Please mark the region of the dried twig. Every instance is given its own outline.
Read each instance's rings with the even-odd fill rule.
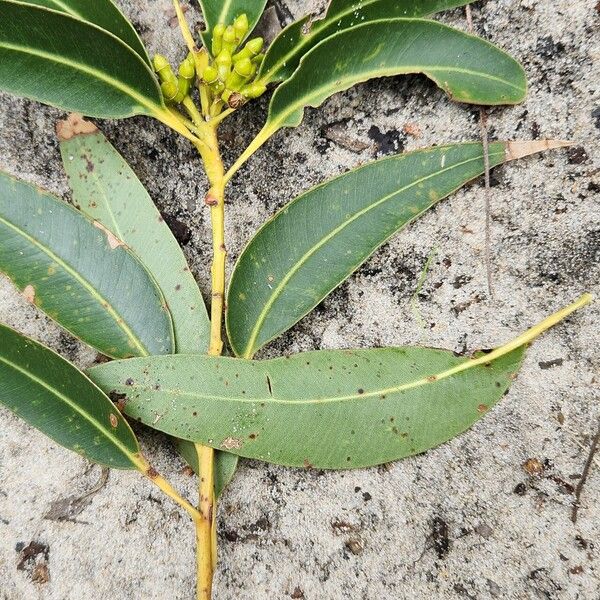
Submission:
[[[575,498],[572,510],[571,519],[573,523],[577,523],[578,512],[580,504],[580,499],[583,488],[588,478],[597,448],[600,441],[600,419],[598,422],[598,427],[595,435],[592,441],[591,445],[584,467],[581,477],[575,489]]]
[[[489,149],[489,143],[487,121],[487,113],[484,107],[480,107],[480,129],[483,147],[485,176],[485,190],[484,194],[485,208],[485,241],[484,258],[486,270],[488,295],[491,300],[494,296],[490,248],[491,246],[491,221],[490,198],[490,172]],[[470,33],[473,33],[473,22],[471,6],[468,4],[465,8],[468,28]]]

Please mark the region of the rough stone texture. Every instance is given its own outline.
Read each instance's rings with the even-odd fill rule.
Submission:
[[[219,505],[220,562],[215,582],[215,598],[408,598],[599,599],[600,470],[597,462],[584,489],[578,523],[571,523],[572,486],[577,483],[599,415],[599,310],[597,302],[544,336],[531,348],[520,376],[503,402],[466,434],[425,455],[376,469],[338,473],[294,470],[245,461]],[[451,197],[394,239],[305,320],[263,352],[263,357],[309,349],[420,343],[459,350],[491,346],[504,341],[586,290],[598,292],[600,245],[598,133],[600,126],[598,8],[594,0],[493,0],[473,5],[475,30],[522,60],[530,79],[530,96],[522,106],[489,111],[490,137],[497,139],[553,137],[576,140],[578,148],[526,159],[494,171],[491,203],[495,297],[487,297],[483,259],[484,197],[481,180]],[[193,531],[185,515],[136,474],[115,472],[72,523],[43,519],[54,500],[89,489],[100,473],[5,411],[0,409],[0,597],[4,600],[72,600],[193,598],[194,581]],[[422,77],[403,77],[371,82],[330,99],[320,111],[309,110],[301,128],[279,133],[236,178],[229,194],[228,236],[232,262],[253,231],[273,212],[305,188],[376,156],[444,142],[478,139],[478,110],[452,104]],[[146,118],[101,125],[152,192],[159,208],[190,225],[193,234],[185,249],[205,293],[208,285],[209,227],[206,210],[194,206],[206,186],[190,145]],[[53,128],[62,112],[3,95],[0,113],[0,167],[68,197]],[[4,280],[0,282],[0,320],[45,343],[83,367],[95,357],[29,305]],[[152,50],[166,51],[173,58],[182,54],[169,0],[122,0],[122,5]],[[222,130],[229,162],[260,127],[267,102],[263,100],[226,122]],[[194,497],[194,482],[161,436],[140,432],[145,447],[177,486]],[[288,18],[325,5],[324,0],[281,2],[279,17]],[[436,253],[414,310],[410,302],[427,257]],[[467,28],[462,8],[441,16],[444,21]],[[38,555],[18,567],[23,546]],[[419,138],[406,134],[405,125],[418,126]]]

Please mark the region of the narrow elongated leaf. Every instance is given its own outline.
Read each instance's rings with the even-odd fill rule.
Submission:
[[[242,14],[247,14],[249,25],[248,35],[251,33],[263,12],[266,4],[268,0],[199,0],[204,16],[206,28],[201,34],[204,43],[209,52],[211,52],[212,32],[216,24],[221,24],[230,25],[234,19]]]
[[[89,375],[101,388],[127,394],[125,413],[153,427],[179,437],[226,449],[239,455],[286,465],[337,469],[372,466],[423,452],[454,437],[471,426],[502,398],[521,365],[525,346],[546,329],[592,299],[588,294],[578,301],[499,349],[475,358],[458,357],[447,351],[413,347],[341,351],[317,351],[266,361],[252,361],[221,357],[175,355],[114,362],[91,369]]]
[[[122,118],[140,114],[158,116],[166,112],[158,84],[150,68],[143,58],[113,34],[75,17],[39,6],[8,0],[0,0],[0,89],[64,109],[102,118]]]
[[[145,268],[124,245],[98,223],[94,224],[71,206],[30,185],[0,172],[0,272],[6,274],[28,299],[69,331],[104,354],[118,358],[171,352],[174,345],[171,321],[162,294]]]
[[[468,4],[468,0],[333,0],[328,7],[326,15],[321,19],[313,21],[312,15],[308,15],[290,25],[282,31],[269,47],[259,73],[259,79],[264,83],[275,82],[285,80],[293,74],[303,56],[318,43],[338,32],[370,21],[400,17],[413,18],[425,17],[444,10]]]
[[[65,13],[96,25],[108,31],[118,37],[150,65],[150,60],[146,50],[139,36],[131,24],[111,0],[20,0],[24,3],[41,6]]]
[[[74,366],[49,349],[5,326],[0,324],[0,402],[26,421],[63,446],[80,454],[91,461],[114,468],[125,469],[138,469],[138,443],[130,427],[106,395]]]
[[[377,77],[414,73],[422,73],[431,79],[455,101],[484,105],[519,103],[525,98],[527,83],[523,68],[506,53],[484,40],[434,21],[398,18],[370,22],[340,32],[319,43],[303,57],[293,76],[280,85],[273,95],[265,125],[229,171],[233,173],[278,130],[285,127],[296,127],[302,122],[305,107],[318,107],[329,97],[358,83]]]
[[[214,461],[214,480],[215,494],[217,498],[221,495],[224,490],[231,481],[236,471],[239,457],[228,452],[216,451]],[[177,450],[184,459],[191,467],[197,475],[201,475],[198,464],[198,457],[195,444],[187,440],[175,439]]]
[[[132,250],[153,275],[162,291],[172,317],[175,332],[176,352],[181,353],[203,352],[208,346],[210,324],[202,295],[179,246],[146,190],[133,171],[121,156],[92,123],[84,122],[74,115],[58,126],[62,159],[73,193],[73,200],[79,209],[92,219],[101,223]]]
[[[484,172],[483,149],[481,143],[466,143],[424,149],[373,162],[314,188],[289,203],[261,228],[242,253],[233,272],[228,292],[227,328],[232,348],[237,355],[249,358],[262,346],[297,322],[352,273],[380,246],[391,236],[439,201]],[[490,166],[562,144],[545,142],[536,143],[499,142],[489,145]]]

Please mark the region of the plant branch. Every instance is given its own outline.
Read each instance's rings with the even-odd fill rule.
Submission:
[[[588,478],[594,458],[596,452],[600,441],[600,422],[599,420],[596,433],[592,441],[591,445],[584,467],[581,477],[575,489],[575,500],[573,504],[571,519],[573,523],[577,523],[578,512],[580,505],[580,499],[583,488]]]

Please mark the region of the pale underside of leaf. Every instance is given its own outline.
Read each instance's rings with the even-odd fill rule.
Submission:
[[[376,465],[422,452],[454,437],[468,428],[502,398],[518,371],[526,346],[538,336],[593,299],[588,293],[495,351],[470,358],[459,357],[450,352],[417,347],[339,351],[316,351],[268,361],[251,361],[221,357],[179,355],[113,362],[90,369],[89,376],[107,393],[118,379],[117,391],[126,394],[125,413],[161,431],[248,457],[288,465],[338,469]]]
[[[210,324],[203,298],[179,245],[144,187],[128,164],[95,126],[76,115],[72,115],[57,127],[63,161],[73,192],[73,201],[83,213],[100,222],[111,231],[131,249],[151,273],[162,291],[172,316],[175,332],[176,349],[177,353],[204,351],[208,346]]]

